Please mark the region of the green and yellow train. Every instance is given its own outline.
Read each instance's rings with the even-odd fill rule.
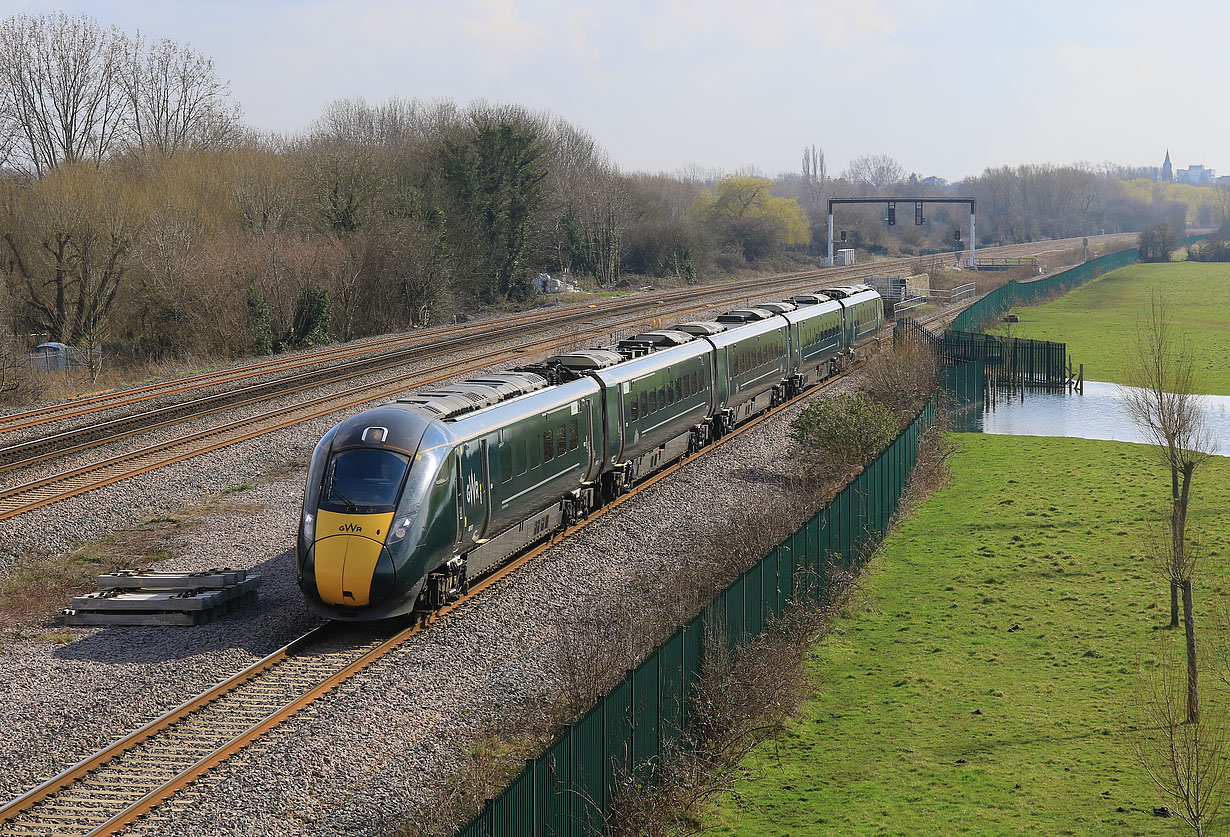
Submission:
[[[684,323],[670,329],[645,333],[616,347],[572,352],[533,366],[410,395],[347,419],[328,431],[314,450],[308,473],[297,548],[298,580],[312,610],[334,620],[376,620],[437,608],[465,590],[469,581],[623,492],[646,475],[716,439],[750,417],[793,396],[839,369],[857,346],[873,338],[883,319],[882,299],[870,288],[833,288],[723,315],[715,322]]]

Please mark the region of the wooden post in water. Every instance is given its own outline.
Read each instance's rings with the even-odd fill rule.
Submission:
[[[1083,395],[1083,386],[1084,382],[1083,371],[1083,362],[1079,366],[1079,393]]]

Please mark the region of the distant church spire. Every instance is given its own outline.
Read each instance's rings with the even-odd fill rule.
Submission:
[[[1168,148],[1166,152],[1165,160],[1162,166],[1160,180],[1167,182],[1171,182],[1173,179],[1173,173]]]

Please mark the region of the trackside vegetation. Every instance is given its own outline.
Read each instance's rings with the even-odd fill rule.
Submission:
[[[1125,383],[1129,380],[1127,364],[1136,343],[1137,324],[1148,320],[1151,297],[1155,290],[1165,296],[1168,315],[1176,331],[1183,332],[1192,345],[1196,359],[1195,370],[1206,393],[1230,395],[1230,341],[1226,341],[1226,329],[1230,322],[1224,300],[1230,281],[1230,263],[1173,263],[1136,265],[1113,271],[1046,305],[1017,309],[1021,323],[999,327],[997,333],[1009,333],[1013,336],[1065,342],[1075,363],[1084,363],[1086,379]]]
[[[1158,512],[1160,467],[1144,446],[1096,441],[960,434],[951,483],[931,497],[885,543],[863,579],[864,595],[814,648],[808,663],[814,691],[784,735],[756,749],[743,765],[753,779],[722,799],[709,818],[715,834],[744,835],[911,833],[972,834],[1177,834],[1180,820],[1154,815],[1168,801],[1152,786],[1134,755],[1128,731],[1141,661],[1156,653],[1167,619],[1164,584],[1141,556],[1141,529]],[[1230,458],[1211,462],[1191,514],[1207,534],[1205,625],[1217,622],[1230,541]],[[1214,829],[1230,825],[1224,810]]]

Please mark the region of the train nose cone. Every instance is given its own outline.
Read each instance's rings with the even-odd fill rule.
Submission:
[[[314,546],[314,569],[317,592],[324,603],[347,606],[362,606],[373,604],[373,581],[379,563],[391,568],[391,559],[383,545],[383,538],[392,515],[345,516],[351,519],[336,525],[327,525],[324,512],[321,516],[317,539]],[[387,589],[377,590],[377,600],[387,594]],[[367,518],[361,523],[353,522],[358,517]],[[366,536],[369,531],[380,538]],[[325,534],[331,531],[337,534]]]

